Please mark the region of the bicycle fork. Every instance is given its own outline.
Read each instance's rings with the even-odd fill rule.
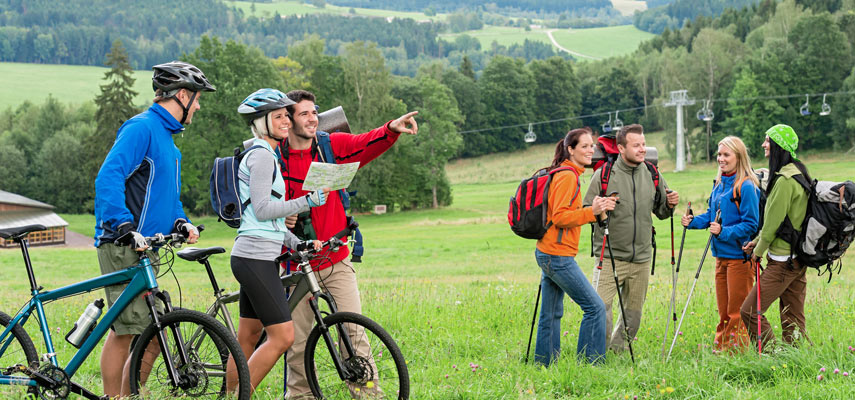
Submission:
[[[158,344],[166,366],[168,377],[175,387],[179,387],[184,388],[188,383],[177,370],[174,361],[173,356],[167,347],[167,335],[164,331],[158,316],[158,313],[155,306],[155,297],[160,298],[164,305],[164,312],[169,313],[173,310],[168,293],[154,289],[144,294],[145,301],[149,308],[153,324],[157,329]],[[178,355],[183,366],[189,364],[189,358],[187,354],[183,339],[179,333],[178,326],[170,326],[170,331],[177,343]]]

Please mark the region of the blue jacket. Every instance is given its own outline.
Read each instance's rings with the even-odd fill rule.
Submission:
[[[117,238],[120,225],[130,222],[132,228],[147,237],[158,233],[171,233],[177,219],[188,220],[179,197],[181,185],[180,174],[181,153],[174,143],[171,135],[183,131],[183,126],[165,109],[156,103],[147,110],[126,121],[119,129],[113,146],[106,157],[95,180],[95,215],[96,219],[95,246],[112,242]]]
[[[721,209],[722,229],[720,234],[713,237],[712,248],[713,257],[731,259],[743,259],[742,244],[750,240],[752,235],[758,231],[759,217],[759,195],[757,187],[748,179],[743,182],[740,190],[741,200],[738,208],[733,198],[733,187],[736,176],[722,176],[722,182],[714,186],[709,201],[709,208],[704,214],[696,215],[687,228],[692,229],[705,229],[709,227],[718,209]]]

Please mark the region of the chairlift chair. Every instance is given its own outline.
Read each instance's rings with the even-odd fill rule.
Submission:
[[[536,136],[532,129],[533,125],[534,124],[530,123],[528,128],[528,132],[526,133],[524,137],[524,141],[527,143],[532,143],[536,141]]]
[[[822,116],[826,116],[830,114],[831,113],[831,109],[830,105],[826,102],[826,95],[828,94],[823,94],[823,103],[821,107],[821,110],[820,115]]]
[[[616,111],[615,114],[615,120],[614,120],[612,129],[615,130],[619,130],[623,127],[623,123],[618,117],[619,111]]]
[[[703,121],[708,122],[713,120],[714,118],[714,113],[710,105],[711,100],[706,100],[705,102],[705,106],[704,106],[706,110],[704,116]]]
[[[800,114],[803,116],[807,116],[811,114],[811,113],[809,109],[809,96],[810,95],[806,94],[806,102],[801,106],[800,110]]]
[[[602,129],[603,133],[608,133],[612,131],[613,129],[611,124],[612,124],[611,114],[609,111],[608,116],[609,114],[609,120],[605,123],[602,125]]]

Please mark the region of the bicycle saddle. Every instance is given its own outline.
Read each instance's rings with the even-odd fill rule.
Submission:
[[[210,255],[215,254],[224,253],[225,249],[222,247],[211,247],[202,249],[193,247],[189,247],[175,253],[180,257],[185,260],[190,261],[201,261],[205,259]]]
[[[47,229],[44,225],[37,224],[33,225],[29,225],[20,227],[8,228],[0,230],[0,238],[18,240],[22,237],[31,232],[38,231],[42,231]]]

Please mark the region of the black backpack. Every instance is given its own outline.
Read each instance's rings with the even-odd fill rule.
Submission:
[[[787,217],[775,234],[791,244],[791,255],[802,265],[818,269],[820,275],[829,271],[829,283],[833,272],[833,265],[836,260],[838,273],[842,266],[840,259],[855,239],[855,184],[851,181],[840,182],[820,181],[815,180],[808,182],[802,174],[792,176],[808,193],[809,198],[805,216],[801,231],[795,230]],[[825,265],[825,271],[820,270]]]

